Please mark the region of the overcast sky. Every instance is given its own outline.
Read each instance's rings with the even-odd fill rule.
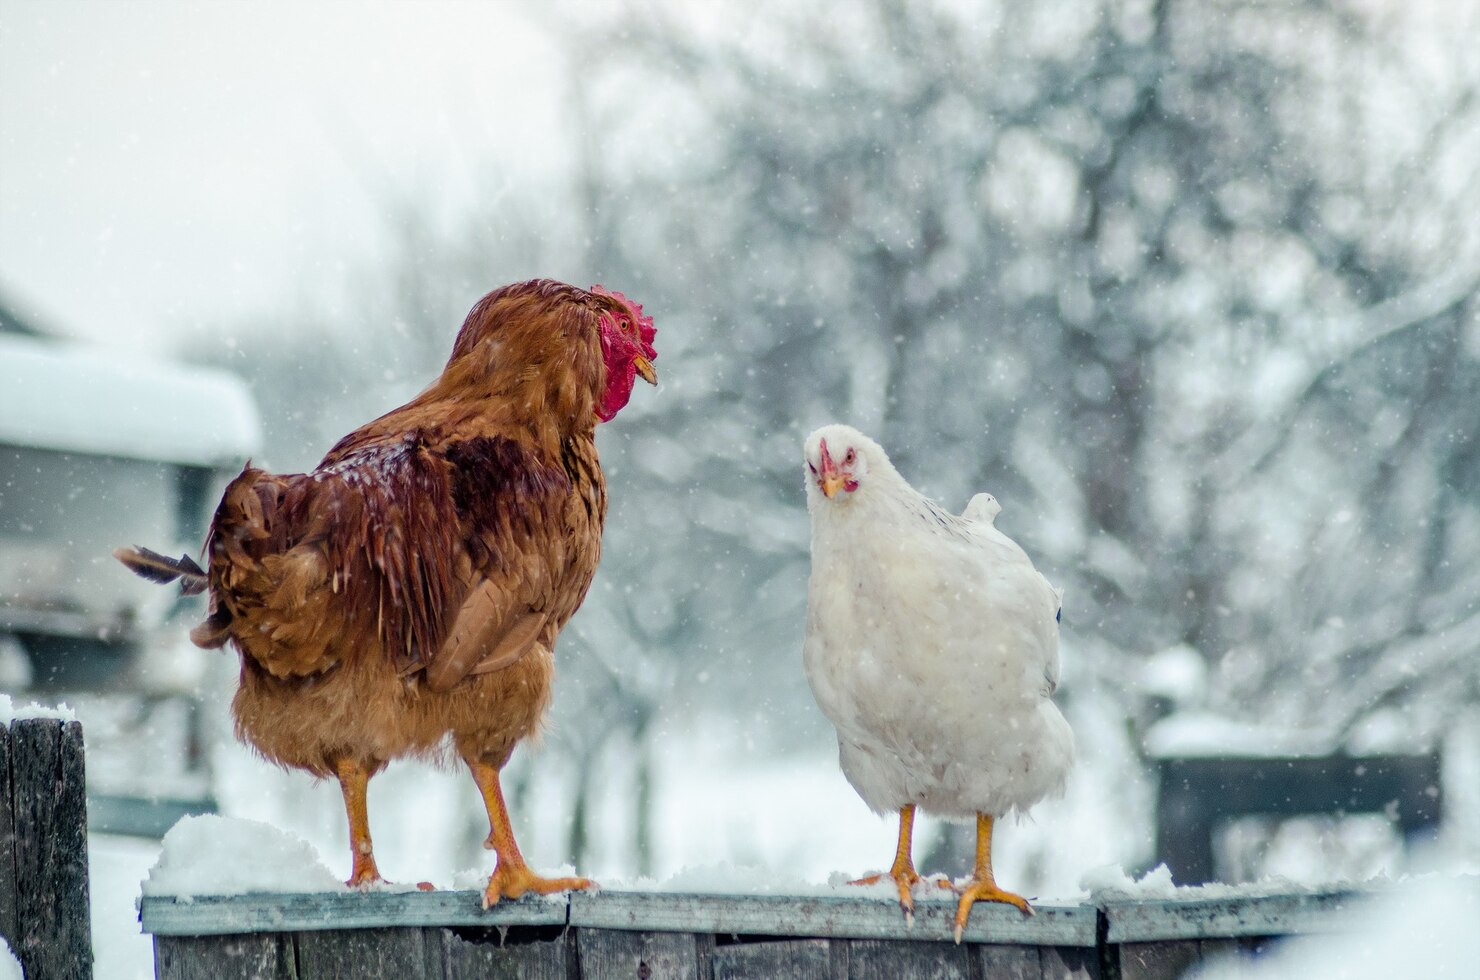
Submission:
[[[0,0],[0,295],[59,332],[142,351],[169,346],[173,339],[253,311],[280,309],[327,269],[375,253],[380,225],[376,188],[417,188],[433,206],[452,212],[474,192],[473,175],[494,158],[513,172],[546,172],[563,153],[551,117],[562,103],[554,50],[522,3],[399,3],[165,2],[149,0]]]

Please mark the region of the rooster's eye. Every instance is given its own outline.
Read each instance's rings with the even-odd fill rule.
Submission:
[[[847,453],[844,460],[845,465],[852,464],[856,458],[856,451],[852,448],[850,448]]]

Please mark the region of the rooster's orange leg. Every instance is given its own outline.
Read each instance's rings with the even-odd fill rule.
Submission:
[[[375,863],[368,822],[367,801],[367,790],[370,773],[362,764],[348,760],[337,760],[336,773],[340,783],[348,816],[352,853],[352,870],[347,886],[363,889],[382,880]]]
[[[898,846],[894,862],[887,876],[895,881],[899,892],[901,908],[908,924],[913,924],[913,887],[923,880],[914,867],[912,859],[912,831],[916,805],[910,804],[901,808]],[[850,882],[855,885],[873,885],[884,879],[885,875],[881,873],[872,875]],[[941,887],[950,887],[943,882]]]
[[[974,873],[962,889],[954,924],[955,941],[959,944],[973,903],[977,900],[999,902],[1012,905],[1027,915],[1035,914],[1030,905],[1022,896],[1001,890],[995,883],[991,861],[991,844],[993,828],[993,816],[979,813],[977,817],[977,847]]]
[[[491,831],[484,845],[497,853],[496,867],[486,888],[483,904],[487,908],[505,898],[517,898],[529,891],[545,894],[561,891],[588,889],[594,884],[588,879],[576,877],[548,879],[538,876],[528,868],[516,843],[501,790],[499,768],[467,758],[467,763],[482,794],[489,815]]]

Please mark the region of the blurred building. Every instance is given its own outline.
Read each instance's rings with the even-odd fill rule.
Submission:
[[[258,412],[243,382],[222,371],[131,357],[46,336],[0,299],[0,649],[0,689],[52,691],[169,685],[171,679],[138,669],[140,649],[169,613],[174,597],[122,571],[110,554],[115,546],[136,543],[198,552],[210,510],[225,483],[260,444]]]

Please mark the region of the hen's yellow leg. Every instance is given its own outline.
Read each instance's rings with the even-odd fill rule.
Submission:
[[[910,804],[900,808],[899,838],[895,860],[888,874],[895,882],[899,892],[901,908],[907,923],[913,924],[913,906],[912,891],[914,886],[923,880],[914,867],[912,859],[912,831],[916,805]],[[855,885],[873,885],[884,879],[885,875],[881,873],[850,881]],[[942,887],[950,887],[947,883],[941,882]]]
[[[368,823],[367,790],[370,773],[365,767],[354,761],[340,760],[336,762],[336,774],[340,783],[348,818],[352,855],[352,871],[347,886],[363,889],[374,883],[382,881],[373,856],[373,848]]]
[[[590,888],[593,884],[589,879],[574,877],[549,879],[538,876],[528,868],[516,843],[502,794],[498,768],[479,762],[465,759],[482,794],[489,816],[491,830],[484,847],[495,850],[498,859],[485,891],[483,904],[486,909],[504,897],[517,898],[529,891],[541,894]]]
[[[1022,896],[1001,890],[995,883],[991,861],[991,843],[994,820],[992,816],[979,813],[977,817],[977,843],[974,873],[962,889],[954,924],[955,941],[959,944],[972,906],[977,900],[999,902],[1012,905],[1028,915],[1034,914],[1030,905]]]

